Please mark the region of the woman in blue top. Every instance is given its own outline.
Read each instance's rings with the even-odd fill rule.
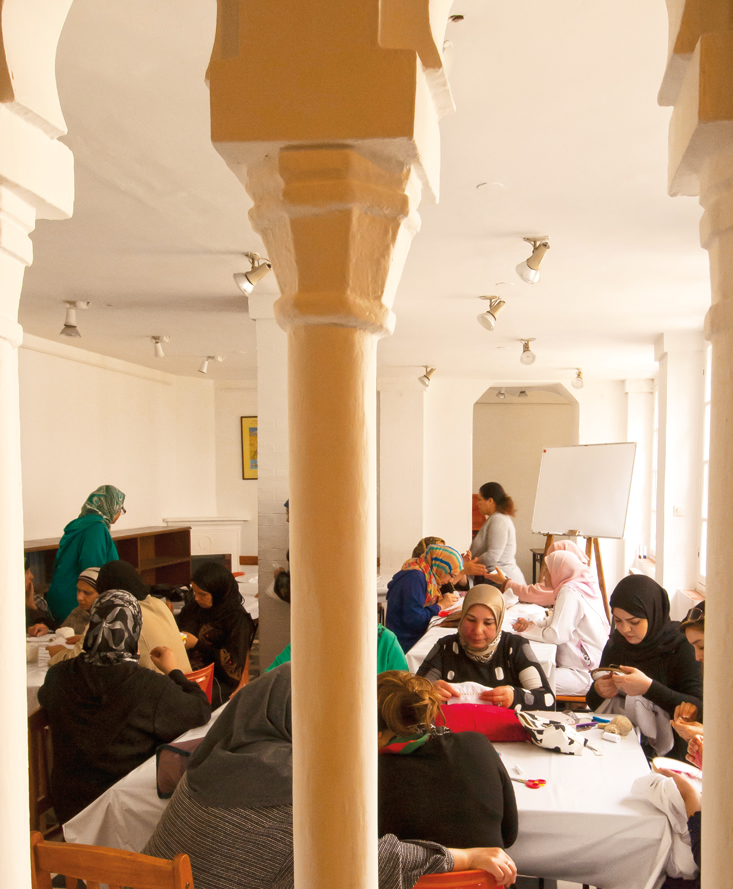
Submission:
[[[463,569],[463,559],[458,551],[446,545],[429,545],[421,557],[409,559],[388,583],[386,625],[397,637],[404,651],[408,651],[424,635],[432,618],[445,608],[457,601],[458,597],[454,592],[441,596],[440,588],[445,584],[455,582]]]
[[[83,505],[79,516],[66,526],[55,558],[53,576],[47,596],[47,601],[53,615],[60,622],[77,606],[76,585],[79,576],[86,568],[103,565],[119,558],[118,553],[109,529],[125,511],[124,506],[125,494],[112,485],[103,485],[91,493]]]

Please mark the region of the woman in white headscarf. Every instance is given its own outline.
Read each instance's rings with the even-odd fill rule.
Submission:
[[[599,666],[602,652],[610,634],[610,627],[597,586],[592,580],[589,569],[572,551],[556,551],[547,556],[545,562],[555,602],[552,614],[543,621],[529,621],[520,617],[512,628],[528,639],[555,644],[557,648],[556,695],[581,695],[586,693],[591,685],[590,671]],[[527,587],[507,579],[499,569],[489,578],[515,593],[520,599],[527,594]]]

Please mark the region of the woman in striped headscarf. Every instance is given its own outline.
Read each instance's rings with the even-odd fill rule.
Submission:
[[[423,555],[408,560],[388,584],[386,625],[397,637],[405,653],[424,635],[432,618],[445,608],[456,602],[458,597],[453,591],[441,596],[441,586],[455,581],[463,569],[463,561],[459,552],[450,546],[433,544],[427,547]]]

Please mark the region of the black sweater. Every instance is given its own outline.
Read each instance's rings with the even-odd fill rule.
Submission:
[[[487,738],[475,732],[432,736],[423,746],[409,754],[381,753],[379,759],[379,837],[392,833],[401,840],[420,840],[437,842],[446,847],[510,847],[516,839],[518,828],[517,810],[513,787],[499,756]]]
[[[43,686],[39,689],[38,700],[47,712],[51,729],[54,757],[51,779],[51,795],[57,816],[63,824],[91,803],[113,784],[154,754],[158,745],[171,741],[187,730],[206,723],[210,717],[210,706],[205,694],[197,684],[188,681],[178,669],[165,676],[131,663],[105,667],[89,665],[80,657],[50,666]]]
[[[555,698],[546,676],[527,639],[510,632],[503,632],[502,637],[492,658],[488,663],[480,663],[469,658],[460,646],[458,634],[442,637],[428,654],[416,673],[433,681],[440,679],[457,683],[471,681],[493,688],[500,686],[510,686],[515,690],[512,706],[530,710],[552,710],[555,706]]]

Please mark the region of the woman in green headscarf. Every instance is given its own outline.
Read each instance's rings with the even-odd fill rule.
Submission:
[[[124,506],[125,494],[113,486],[104,484],[91,493],[83,505],[79,516],[66,526],[55,559],[53,577],[47,596],[47,601],[54,617],[61,622],[76,606],[76,583],[81,572],[90,567],[103,565],[119,557],[109,529],[125,511]]]

